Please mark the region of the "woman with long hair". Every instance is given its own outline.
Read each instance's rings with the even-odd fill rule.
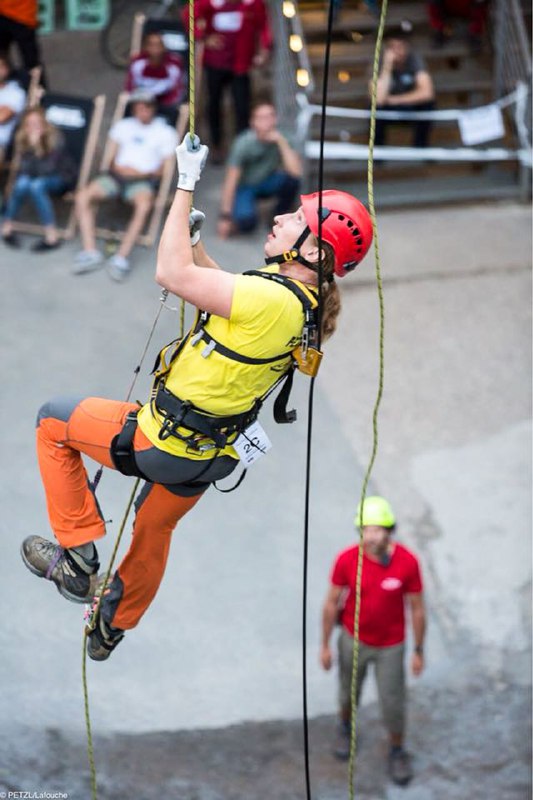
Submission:
[[[58,398],[42,406],[37,418],[37,448],[51,526],[58,543],[34,535],[22,543],[23,562],[35,574],[53,581],[63,597],[85,603],[93,597],[99,565],[94,541],[105,535],[105,524],[82,463],[82,453],[125,474],[141,476],[146,482],[137,500],[132,544],[102,597],[97,625],[88,635],[88,655],[95,660],[106,660],[127,631],[135,626],[155,596],[164,572],[173,528],[211,484],[229,475],[254,450],[264,450],[264,435],[256,420],[265,397],[280,383],[282,388],[273,407],[278,422],[292,422],[295,416],[285,408],[295,367],[310,374],[319,358],[318,321],[324,340],[334,332],[340,304],[336,278],[344,276],[362,260],[372,242],[372,225],[366,208],[348,193],[332,190],[322,192],[320,232],[318,194],[303,195],[298,210],[277,217],[264,245],[267,267],[237,275],[221,269],[205,250],[199,236],[204,214],[190,209],[190,200],[207,155],[207,148],[188,135],[177,149],[179,185],[164,227],[158,251],[156,279],[161,286],[200,309],[189,334],[161,350],[150,400],[144,405],[97,398]],[[322,254],[317,239],[321,233]]]
[[[62,194],[75,183],[77,170],[70,155],[66,149],[63,136],[60,131],[47,120],[44,109],[38,107],[28,109],[22,117],[15,139],[15,157],[19,161],[12,190],[7,200],[2,231],[3,242],[14,249],[20,247],[20,240],[13,230],[13,221],[25,200],[31,200],[44,227],[44,235],[32,247],[33,252],[46,252],[59,246],[60,242],[56,226],[55,215],[51,196]]]

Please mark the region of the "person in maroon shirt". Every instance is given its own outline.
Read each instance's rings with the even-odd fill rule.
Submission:
[[[383,497],[372,496],[365,499],[362,524],[363,552],[359,630],[359,653],[357,683],[357,703],[369,664],[374,662],[378,693],[384,722],[389,732],[390,746],[388,765],[390,777],[397,784],[406,785],[412,777],[410,758],[403,746],[405,726],[405,683],[404,662],[405,640],[405,603],[409,606],[413,631],[414,649],[411,659],[411,669],[414,675],[420,675],[424,667],[423,647],[426,623],[420,567],[417,558],[405,547],[390,539],[397,523],[389,503]],[[335,750],[336,758],[348,760],[350,751],[351,688],[353,656],[356,576],[359,546],[353,546],[338,554],[331,575],[331,584],[323,607],[320,661],[325,670],[329,670],[333,662],[330,640],[335,625],[340,620],[341,630],[338,642],[339,660],[339,693],[340,715],[339,743]],[[359,506],[355,518],[355,527],[361,527],[361,514]]]
[[[180,56],[169,52],[166,48],[160,33],[153,31],[147,33],[143,39],[141,52],[131,60],[125,83],[125,89],[130,92],[145,91],[156,97],[159,106],[170,107],[179,105],[184,98],[187,86],[186,73],[183,62]]]
[[[211,163],[221,163],[223,134],[222,121],[222,102],[225,89],[229,86],[232,93],[235,112],[235,133],[239,134],[247,128],[249,123],[251,94],[249,73],[252,67],[263,66],[267,61],[272,45],[272,36],[264,0],[195,0],[195,37],[203,42],[203,65],[205,69],[208,99],[208,118],[211,142]],[[188,27],[188,7],[183,12]]]

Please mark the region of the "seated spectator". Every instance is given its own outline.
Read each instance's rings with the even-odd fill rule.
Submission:
[[[186,90],[186,74],[183,62],[179,55],[171,53],[166,50],[161,34],[154,32],[150,32],[144,35],[141,52],[133,58],[130,64],[125,85],[126,90],[131,92],[141,90],[149,92],[156,97],[160,107],[170,107],[179,105],[183,100]]]
[[[381,110],[402,112],[410,111],[429,111],[435,108],[435,100],[433,82],[421,57],[411,49],[406,28],[402,28],[386,37],[382,61],[377,83],[377,110]],[[431,121],[407,121],[400,124],[409,125],[413,128],[413,147],[427,147],[431,125]],[[375,145],[384,145],[387,126],[399,124],[398,122],[381,119],[376,119]]]
[[[13,133],[20,115],[24,108],[26,100],[26,95],[24,91],[16,81],[10,80],[11,66],[7,56],[0,54],[0,164],[3,160],[7,149],[11,141]]]
[[[291,143],[277,129],[277,114],[272,104],[263,102],[255,106],[252,112],[249,129],[239,135],[234,141],[228,160],[226,174],[222,189],[218,233],[222,238],[226,238],[233,232],[250,232],[257,226],[257,199],[262,198],[276,197],[275,214],[284,214],[291,210],[298,189],[302,171],[301,159]]]
[[[451,35],[451,29],[449,23],[450,17],[456,16],[468,19],[468,36],[471,52],[476,55],[481,52],[487,16],[489,0],[430,0],[427,4],[430,26],[433,33],[433,42],[435,47],[443,47]]]
[[[98,176],[86,187],[76,194],[76,215],[79,223],[83,249],[77,254],[72,270],[74,274],[82,274],[98,268],[103,264],[103,254],[96,248],[95,231],[96,204],[105,199],[119,197],[133,205],[133,214],[117,252],[107,262],[109,276],[118,281],[125,279],[130,269],[129,255],[153,205],[156,187],[164,169],[165,161],[173,155],[177,142],[176,132],[163,120],[155,116],[156,102],[153,96],[144,92],[136,92],[131,99],[132,116],[121,119],[112,126],[109,136],[113,146],[109,172]]]
[[[47,121],[44,110],[39,107],[27,110],[21,120],[15,139],[15,152],[18,163],[14,184],[7,201],[2,229],[2,239],[8,245],[16,248],[20,247],[20,239],[13,231],[13,222],[22,204],[26,199],[30,199],[35,207],[41,223],[44,227],[44,237],[38,240],[32,247],[33,252],[44,252],[57,248],[60,243],[56,227],[54,211],[51,195],[60,195],[75,184],[77,168],[67,150],[61,132]]]

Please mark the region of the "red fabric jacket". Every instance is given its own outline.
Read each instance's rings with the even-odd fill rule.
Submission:
[[[38,20],[37,13],[37,0],[0,0],[0,15],[7,17],[28,27],[36,28]]]
[[[195,39],[203,41],[214,35],[218,35],[222,46],[216,48],[205,44],[203,59],[204,65],[218,69],[226,69],[236,74],[244,74],[251,68],[253,58],[259,49],[271,49],[273,41],[264,0],[195,0]],[[188,6],[183,13],[185,25],[188,30]]]
[[[143,89],[155,95],[163,106],[178,104],[182,101],[186,90],[186,74],[183,62],[180,56],[170,53],[165,53],[162,63],[158,65],[151,64],[146,53],[142,52],[133,58],[130,64],[125,83],[125,89],[131,92],[137,89]]]

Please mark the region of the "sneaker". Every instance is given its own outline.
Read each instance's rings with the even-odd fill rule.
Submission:
[[[117,253],[109,258],[107,261],[107,270],[110,277],[117,282],[121,282],[126,278],[130,271],[130,265],[129,260]]]
[[[337,729],[337,736],[333,752],[334,757],[341,761],[348,761],[350,757],[351,727],[349,722],[340,722]]]
[[[99,613],[95,629],[91,631],[87,628],[87,653],[92,660],[99,661],[103,661],[108,659],[112,652],[124,637],[124,631],[113,627],[106,622]]]
[[[401,747],[395,747],[390,750],[388,762],[388,769],[391,780],[398,785],[404,786],[409,783],[413,776],[410,755]]]
[[[93,559],[87,560],[75,551],[66,549],[39,536],[29,536],[23,542],[21,548],[22,559],[27,568],[35,575],[53,581],[61,595],[74,602],[83,603],[91,602],[94,595],[99,565],[97,552],[95,548]]]
[[[39,253],[47,252],[56,249],[62,245],[62,241],[59,239],[53,242],[49,242],[42,238],[35,242],[30,249],[34,252]]]
[[[83,250],[76,254],[71,270],[72,274],[79,275],[94,271],[100,268],[103,264],[103,255],[97,250]]]
[[[21,246],[20,238],[18,237],[16,233],[12,232],[11,233],[2,235],[2,239],[4,243],[9,247],[15,249],[19,249]]]

